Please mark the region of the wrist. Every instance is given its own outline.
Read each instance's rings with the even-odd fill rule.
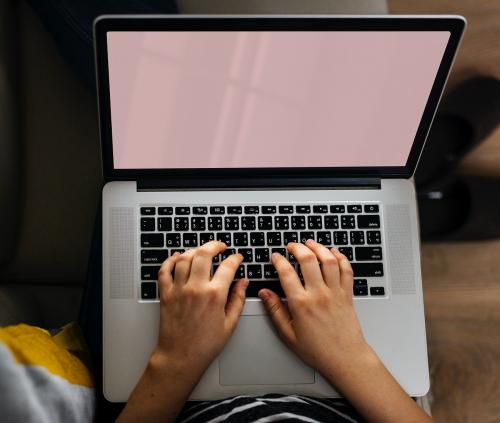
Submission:
[[[192,365],[187,357],[178,357],[156,350],[155,350],[151,356],[147,365],[147,369],[150,373],[166,379],[171,379],[180,382],[184,382],[187,384],[196,384],[203,373],[203,370],[199,369],[195,366]]]

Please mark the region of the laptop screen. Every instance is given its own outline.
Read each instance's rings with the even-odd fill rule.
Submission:
[[[265,168],[405,166],[426,104],[450,36],[448,31],[271,31],[191,31],[165,32],[109,31],[107,35],[113,158],[115,169]]]

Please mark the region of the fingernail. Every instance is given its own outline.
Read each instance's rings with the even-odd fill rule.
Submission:
[[[314,242],[314,240],[312,239],[307,239],[306,242],[306,244],[309,244]]]
[[[242,284],[244,289],[246,289],[247,288],[249,284],[249,280],[247,279],[243,279],[243,280]]]
[[[281,254],[277,252],[275,252],[271,254],[273,255],[271,256],[277,257],[281,256]]]
[[[268,300],[270,296],[268,292],[269,291],[264,290],[260,290],[258,294],[259,298],[260,298],[264,301]]]

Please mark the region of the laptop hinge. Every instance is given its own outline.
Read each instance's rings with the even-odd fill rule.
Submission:
[[[308,189],[381,189],[381,180],[378,178],[271,178],[219,179],[215,178],[205,179],[187,179],[146,179],[137,181],[137,191],[186,190],[255,190]]]

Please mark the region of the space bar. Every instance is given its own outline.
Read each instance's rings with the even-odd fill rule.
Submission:
[[[354,273],[354,277],[380,277],[384,275],[383,268],[383,263],[379,262],[374,262],[372,263],[351,263]]]
[[[281,297],[285,297],[284,292],[278,279],[274,280],[264,280],[266,281],[260,280],[251,279],[248,288],[247,286],[246,295],[248,297],[258,297],[258,292],[264,288],[269,289],[274,292]]]

